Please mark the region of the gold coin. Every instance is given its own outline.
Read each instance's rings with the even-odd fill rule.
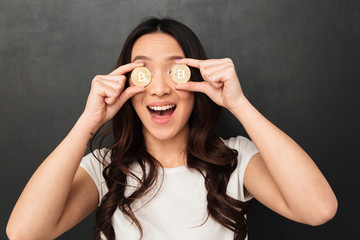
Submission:
[[[187,65],[183,64],[177,64],[173,66],[171,70],[171,76],[172,80],[176,83],[184,83],[188,81],[190,79],[191,73],[190,69]]]
[[[133,70],[131,74],[131,81],[137,86],[141,86],[145,87],[146,86],[150,83],[151,79],[151,74],[149,70],[147,68],[143,67],[138,67]]]

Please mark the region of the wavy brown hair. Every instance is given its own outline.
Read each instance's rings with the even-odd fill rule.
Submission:
[[[158,175],[158,167],[162,168],[161,163],[148,152],[142,130],[142,124],[129,99],[114,117],[111,124],[103,131],[98,131],[95,135],[99,142],[98,148],[102,147],[105,138],[109,135],[113,134],[113,142],[107,151],[110,155],[110,163],[106,164],[106,159],[99,159],[105,166],[103,173],[109,191],[103,198],[96,214],[95,239],[99,239],[102,232],[108,240],[116,239],[111,219],[114,212],[117,208],[130,220],[135,223],[139,230],[142,239],[143,235],[141,224],[137,219],[131,207],[132,203],[152,190]],[[227,147],[220,138],[216,136],[215,131],[218,121],[220,107],[202,93],[195,93],[195,105],[188,121],[189,127],[189,132],[186,152],[187,156],[187,167],[195,169],[204,177],[207,191],[207,209],[208,215],[220,224],[233,231],[235,240],[245,239],[247,232],[247,225],[245,215],[248,208],[247,204],[231,197],[226,194],[227,185],[231,174],[237,166],[237,151]],[[126,41],[117,62],[116,67],[131,62],[131,52],[134,44],[138,38],[148,33],[159,32],[167,33],[176,39],[183,50],[186,57],[198,59],[206,59],[206,55],[199,40],[193,32],[183,24],[171,19],[162,19],[152,18],[142,22],[131,32]],[[127,186],[127,177],[132,177],[138,181],[139,187],[129,196],[125,197],[125,190]],[[138,163],[142,171],[142,179],[132,173],[130,167],[134,163]],[[198,69],[192,68],[192,81],[204,81]],[[93,152],[93,146],[96,141],[92,138],[90,148]]]

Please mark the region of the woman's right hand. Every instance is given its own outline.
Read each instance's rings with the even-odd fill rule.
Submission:
[[[92,80],[91,89],[87,101],[85,109],[81,116],[91,123],[94,127],[96,129],[100,128],[103,124],[112,118],[120,109],[126,101],[138,93],[142,92],[146,89],[144,87],[132,86],[129,87],[124,90],[125,84],[127,80],[125,74],[131,71],[137,67],[142,67],[144,64],[141,62],[135,62],[120,66],[108,75],[98,75]]]

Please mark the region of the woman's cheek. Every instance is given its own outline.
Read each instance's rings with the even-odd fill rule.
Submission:
[[[187,111],[189,116],[190,115],[193,109],[194,105],[195,97],[194,93],[188,92],[184,92],[182,96],[181,97],[183,100],[184,105],[186,113]]]
[[[141,110],[141,96],[137,95],[136,94],[133,98],[132,96],[131,102],[132,100],[132,104],[134,108],[138,115],[139,115],[139,114]]]

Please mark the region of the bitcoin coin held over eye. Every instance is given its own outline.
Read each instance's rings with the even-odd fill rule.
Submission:
[[[131,74],[131,81],[137,86],[141,86],[145,87],[146,86],[150,83],[151,79],[151,74],[149,70],[147,68],[143,67],[138,67],[133,70]]]
[[[191,72],[188,66],[184,64],[177,64],[173,66],[171,72],[171,76],[172,80],[176,83],[183,83],[187,82],[190,78],[191,76]]]

